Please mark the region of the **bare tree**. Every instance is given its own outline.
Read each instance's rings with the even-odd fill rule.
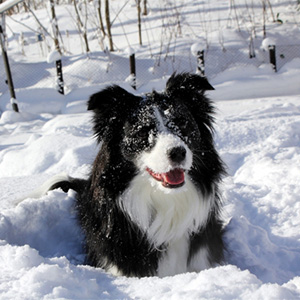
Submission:
[[[97,10],[98,12],[99,22],[101,31],[104,37],[105,35],[106,37],[106,33],[104,27],[102,15],[101,8],[101,0],[98,0]]]
[[[50,0],[51,18],[52,16],[51,22],[53,34],[54,44],[55,44],[55,48],[61,55],[62,53],[59,42],[58,37],[59,31],[58,26],[57,19],[55,11],[55,5],[54,0]]]
[[[109,0],[105,0],[105,15],[107,31],[108,39],[109,39],[110,51],[114,51],[113,42],[111,31],[110,13],[109,10]]]
[[[269,0],[267,0],[268,5],[272,16],[273,22],[277,22],[276,21],[272,7],[272,6]]]
[[[265,40],[266,36],[266,4],[264,0],[262,1],[263,9],[263,37]]]
[[[147,0],[143,0],[143,15],[147,15],[148,14],[147,5]]]
[[[81,18],[80,15],[77,5],[76,0],[73,0],[73,4],[75,9],[77,19],[77,23],[78,29],[83,38],[85,45],[85,49],[87,53],[90,52],[88,40],[87,35],[87,12],[86,10],[85,23],[83,23]],[[87,5],[86,0],[85,1],[85,6]]]
[[[30,29],[38,34],[41,34],[46,37],[47,36],[48,36],[53,40],[54,40],[53,36],[48,31],[45,27],[40,21],[38,17],[36,16],[34,12],[31,8],[30,6],[30,2],[26,3],[25,1],[24,3],[26,6],[28,11],[31,13],[35,20],[39,29],[40,30],[36,31],[32,29],[24,24],[15,20],[13,21],[15,21]],[[52,49],[51,48],[47,41],[47,39],[45,39],[45,43],[47,47],[48,50]]]
[[[235,0],[230,0],[229,14],[228,19],[229,20],[231,21],[233,19],[232,15],[232,11],[234,11],[235,18],[237,25],[239,31],[241,31],[239,23],[239,16],[237,12],[237,8],[235,2]]]
[[[267,4],[268,4],[272,17],[274,23],[276,21],[273,11],[272,6],[269,0],[262,0],[263,12],[263,37],[266,38],[267,32],[266,28],[267,14]]]
[[[141,22],[141,0],[136,0],[137,2],[136,1],[137,5],[138,17],[138,24],[139,40],[139,44],[142,45],[142,37]]]

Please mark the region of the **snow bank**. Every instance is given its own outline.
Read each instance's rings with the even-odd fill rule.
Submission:
[[[69,11],[63,6],[56,6],[60,29],[71,34],[63,34],[66,50],[73,53],[68,64],[63,64],[67,95],[62,96],[54,89],[48,71],[42,43],[37,44],[31,31],[24,32],[27,56],[22,56],[17,34],[13,36],[12,32],[22,32],[26,29],[18,23],[8,19],[11,30],[8,34],[10,59],[19,63],[14,78],[20,114],[11,111],[10,97],[4,82],[0,102],[0,196],[0,299],[221,299],[300,299],[300,187],[299,183],[300,165],[300,109],[299,98],[300,58],[292,60],[275,73],[270,65],[254,66],[233,66],[210,80],[215,89],[209,93],[217,101],[216,145],[228,167],[228,174],[223,187],[226,230],[225,239],[228,250],[226,264],[197,274],[192,273],[163,278],[114,278],[100,269],[84,266],[83,238],[74,209],[75,193],[56,190],[36,200],[27,196],[54,175],[65,172],[74,177],[87,177],[98,148],[92,137],[90,115],[86,110],[86,101],[91,94],[98,91],[108,83],[121,83],[124,88],[134,92],[124,80],[129,74],[128,59],[123,50],[133,40],[132,49],[138,49],[137,75],[143,74],[148,82],[137,89],[139,93],[163,89],[170,73],[196,64],[195,57],[190,57],[202,44],[230,46],[247,48],[246,31],[232,28],[234,21],[223,16],[230,15],[228,1],[199,2],[202,10],[195,14],[195,1],[188,1],[180,8],[183,35],[171,41],[166,30],[161,30],[161,11],[166,14],[164,21],[178,22],[170,15],[179,16],[170,5],[167,9],[156,2],[146,20],[143,35],[149,46],[137,46],[136,6],[127,5],[118,17],[123,21],[113,28],[120,53],[93,52],[87,57],[82,55],[80,38],[76,31]],[[268,35],[281,44],[299,42],[299,27],[293,23],[297,13],[293,7],[277,3],[273,12],[279,12],[284,24],[268,24]],[[20,14],[13,17],[32,28],[36,28],[36,21],[28,14]],[[43,24],[49,24],[49,15],[46,10],[39,10],[37,14]],[[121,1],[112,1],[116,13],[123,7]],[[242,2],[237,7],[240,14],[249,15]],[[99,40],[89,40],[91,48],[99,50]],[[261,4],[254,5],[255,13],[261,14]],[[58,57],[52,51],[49,62],[54,62]],[[257,28],[257,41],[261,45],[261,31]],[[122,25],[131,26],[125,36]],[[157,67],[166,60],[166,69]],[[150,50],[153,60],[146,60]],[[209,20],[205,24],[198,20]],[[95,32],[89,28],[90,36]],[[26,68],[21,64],[26,60]]]
[[[3,196],[0,202],[0,267],[2,271],[0,277],[1,297],[11,299],[151,299],[212,299],[264,299],[277,298],[294,299],[300,297],[300,235],[298,229],[300,225],[300,189],[297,177],[300,172],[300,137],[298,130],[300,123],[300,107],[297,97],[275,98],[217,102],[217,146],[228,167],[229,176],[224,183],[224,218],[227,224],[225,238],[228,249],[226,265],[204,271],[198,274],[193,273],[164,278],[114,278],[100,269],[84,266],[83,238],[74,209],[74,192],[53,191],[38,199],[26,198],[28,194],[53,175],[65,171],[72,176],[85,177],[98,150],[91,131],[90,113],[65,114],[56,116],[48,115],[19,119],[10,118],[15,122],[3,122],[1,131],[0,174],[0,192]],[[21,198],[26,199],[16,205]]]
[[[148,299],[201,299],[205,298],[224,299],[295,299],[300,297],[300,197],[299,175],[300,171],[300,106],[297,96],[268,98],[258,98],[258,95],[286,94],[299,89],[298,79],[300,60],[296,59],[276,74],[269,68],[246,68],[250,79],[245,76],[245,70],[236,68],[219,75],[212,83],[216,89],[210,93],[213,98],[219,98],[216,131],[216,143],[222,157],[228,166],[229,175],[224,182],[224,218],[227,224],[225,238],[228,249],[226,265],[198,273],[185,274],[164,278],[114,278],[102,270],[84,266],[83,237],[74,212],[74,194],[53,191],[39,199],[27,198],[29,194],[54,175],[63,172],[75,177],[87,177],[91,164],[99,149],[92,137],[91,113],[86,112],[86,100],[90,94],[99,90],[96,86],[86,87],[63,97],[47,89],[33,90],[24,90],[21,114],[6,110],[0,118],[0,258],[0,294],[3,299]],[[158,91],[164,88],[165,78],[145,86],[140,90],[147,91],[152,84]],[[255,92],[257,99],[225,100],[231,98],[241,99]],[[286,82],[290,83],[288,91]]]
[[[275,74],[271,65],[263,65],[258,68],[250,65],[246,66],[235,66],[219,74],[211,80],[211,82],[215,89],[215,91],[210,92],[213,99],[220,100],[247,99],[251,98],[268,97],[291,95],[295,95],[300,93],[300,87],[299,83],[300,73],[300,58],[296,58],[287,64]]]
[[[229,262],[238,266],[242,269],[248,269],[264,282],[275,282],[281,284],[300,274],[299,228],[300,204],[300,187],[296,176],[300,171],[300,137],[298,130],[300,123],[300,107],[295,98],[274,98],[269,101],[265,99],[236,101],[219,103],[219,107],[224,114],[229,113],[231,117],[220,120],[217,141],[222,155],[228,166],[230,175],[225,184],[225,191],[227,202],[227,213],[232,217],[227,227],[226,239],[230,245]],[[233,107],[237,105],[236,109],[240,111],[230,111],[230,102]],[[245,105],[248,111],[240,112]]]
[[[294,298],[299,294],[285,287],[281,287],[276,284],[271,284],[265,285],[248,271],[242,271],[234,266],[230,266],[219,267],[201,272],[200,274],[193,273],[175,276],[172,278],[157,278],[133,279],[125,280],[124,278],[118,279],[114,282],[120,287],[120,283],[123,290],[133,299],[222,299],[283,299],[285,298],[290,299]]]
[[[61,113],[62,109],[65,107],[67,99],[62,95],[61,95],[53,88],[37,88],[35,89],[20,89],[16,91],[16,95],[18,100],[18,106],[21,113],[39,114],[46,113],[56,114]],[[11,110],[10,98],[9,93],[7,93],[1,96],[0,107],[0,111]]]

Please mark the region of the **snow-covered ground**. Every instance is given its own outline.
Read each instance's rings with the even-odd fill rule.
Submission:
[[[191,273],[163,278],[135,278],[113,277],[102,270],[83,265],[82,235],[76,220],[74,208],[74,192],[64,193],[58,190],[52,191],[40,198],[34,198],[32,192],[54,175],[65,172],[75,177],[86,177],[98,149],[91,131],[91,113],[87,112],[85,103],[89,95],[106,85],[86,85],[71,91],[65,96],[60,95],[53,89],[39,86],[38,78],[32,78],[35,85],[17,90],[20,114],[11,111],[8,92],[0,93],[0,198],[0,299],[300,299],[300,293],[300,73],[300,59],[293,59],[275,74],[269,65],[234,67],[215,76],[211,81],[216,90],[209,93],[217,106],[216,125],[216,145],[229,170],[223,184],[224,204],[223,218],[226,224],[227,264],[197,273]],[[281,33],[285,40],[299,39],[299,23],[289,21],[281,26],[269,25],[278,39]],[[291,1],[284,5],[279,1],[272,1],[275,10],[281,12],[281,16],[290,20],[299,16],[292,9]],[[201,17],[207,19],[220,16],[220,12],[226,1],[203,2],[206,8],[211,8]],[[149,92],[153,87],[162,90],[167,79],[163,77],[141,87],[136,93]],[[187,20],[193,10],[190,0],[181,11]],[[14,59],[24,60],[17,47],[10,47]],[[228,43],[237,43],[228,32],[223,34]],[[181,41],[191,45],[191,36],[182,36]],[[197,28],[200,24],[193,19],[188,28]],[[10,26],[17,30],[16,23],[9,21]],[[121,85],[133,92],[127,82]],[[26,20],[27,15],[15,16]],[[118,81],[113,75],[110,83]],[[153,47],[161,45],[159,40]],[[120,38],[119,44],[126,44]]]

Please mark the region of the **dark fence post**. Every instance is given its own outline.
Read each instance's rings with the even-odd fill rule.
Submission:
[[[276,57],[276,46],[274,45],[270,45],[268,46],[269,52],[270,64],[272,65],[275,72],[277,72]]]
[[[135,90],[136,88],[136,67],[135,58],[135,54],[133,54],[135,53],[131,54],[129,58],[130,62],[130,73],[132,77],[132,80],[131,85]]]
[[[9,88],[11,99],[11,101],[12,107],[15,112],[19,112],[18,106],[16,101],[16,97],[15,93],[14,88],[9,62],[7,54],[5,47],[4,41],[4,37],[2,27],[0,24],[0,40],[3,57],[5,69],[7,77],[7,81]]]
[[[43,47],[42,43],[44,39],[43,40],[43,35],[40,33],[39,32],[36,36],[36,41],[39,43],[41,50],[42,55],[44,55]]]
[[[205,76],[205,60],[204,55],[205,51],[203,50],[201,51],[197,51],[197,73],[202,74],[200,75]]]
[[[56,61],[57,78],[57,89],[60,94],[64,94],[64,85],[63,76],[62,67],[62,63],[61,59],[57,60]]]
[[[197,66],[196,73],[201,74],[199,75],[205,76],[205,44],[200,42],[198,43],[196,43],[191,46],[191,52],[194,57],[196,57],[197,62]],[[201,50],[202,49],[204,50]]]

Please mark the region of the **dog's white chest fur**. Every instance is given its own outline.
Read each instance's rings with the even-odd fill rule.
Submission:
[[[158,268],[158,276],[164,276],[187,272],[188,271],[199,271],[198,267],[194,267],[194,263],[188,267],[189,246],[190,248],[189,235],[197,230],[207,222],[212,203],[211,199],[204,199],[203,195],[198,191],[187,175],[186,181],[184,186],[175,190],[162,188],[161,189],[160,184],[148,176],[147,172],[136,176],[127,190],[120,196],[119,201],[120,206],[131,221],[138,225],[141,230],[147,235],[150,242],[155,249],[163,245],[164,250]],[[206,265],[207,257],[206,251],[202,251],[203,255],[196,260],[199,265]]]

